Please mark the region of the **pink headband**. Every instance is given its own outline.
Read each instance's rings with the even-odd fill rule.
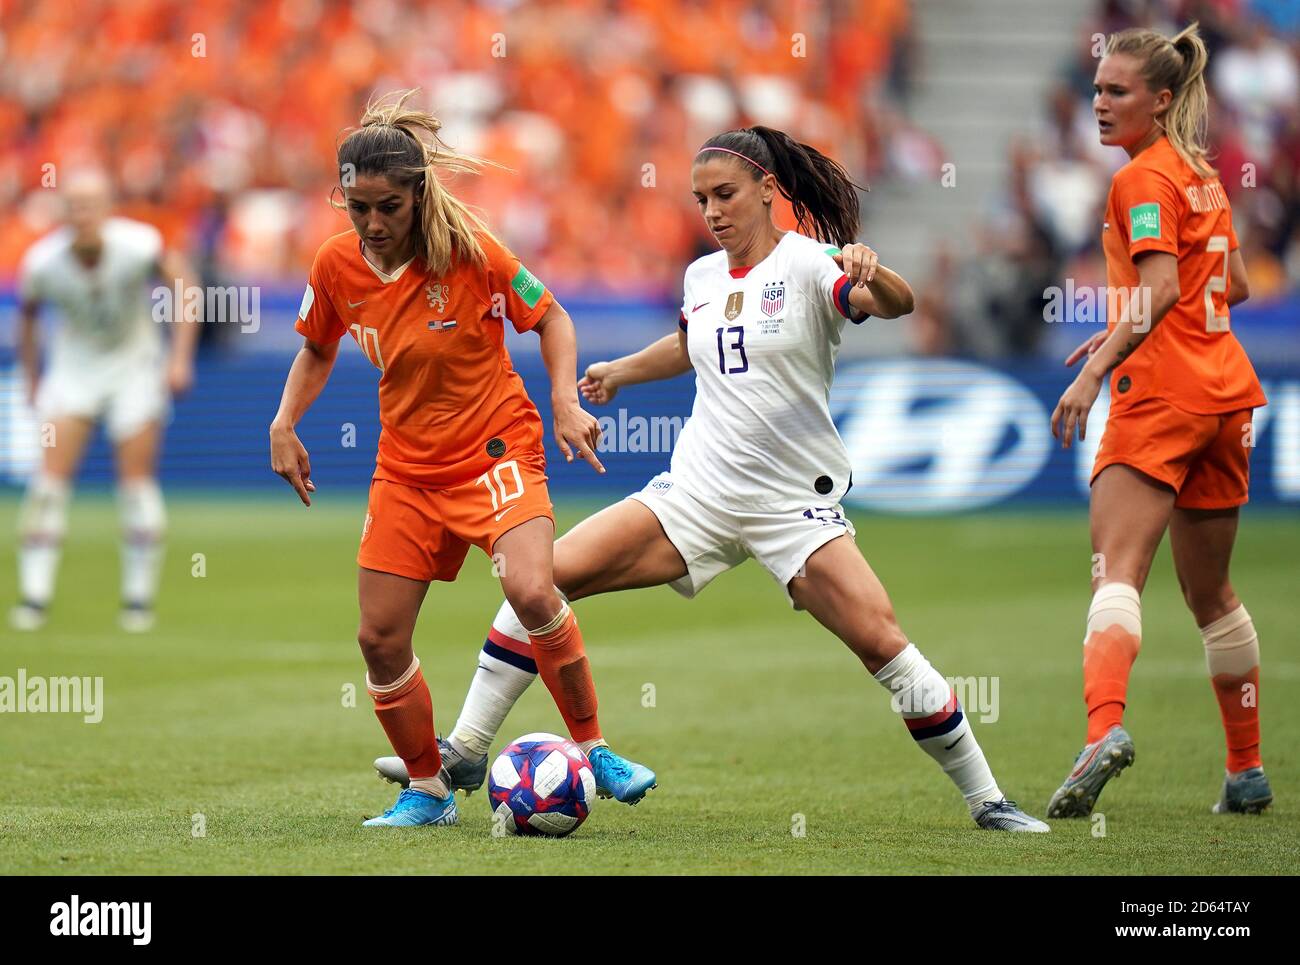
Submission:
[[[707,151],[715,151],[724,152],[738,157],[752,165],[761,171],[766,175],[771,173],[765,168],[750,158],[736,151],[718,146],[705,146],[697,153],[697,157]]]

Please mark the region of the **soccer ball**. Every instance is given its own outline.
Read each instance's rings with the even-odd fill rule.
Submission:
[[[561,837],[571,833],[584,822],[596,797],[596,785],[589,760],[577,745],[557,735],[546,733],[532,733],[521,737],[504,749],[494,762],[488,777],[489,802],[493,810],[496,833]]]

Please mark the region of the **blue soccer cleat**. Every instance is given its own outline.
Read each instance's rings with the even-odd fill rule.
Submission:
[[[1054,818],[1087,817],[1094,808],[1097,798],[1107,782],[1133,763],[1135,752],[1132,739],[1122,727],[1115,725],[1099,740],[1085,746],[1076,759],[1074,769],[1049,801],[1047,817]]]
[[[1269,782],[1261,768],[1251,768],[1236,774],[1228,774],[1225,778],[1221,799],[1212,807],[1212,813],[1219,814],[1233,813],[1260,814],[1273,802],[1273,796]]]
[[[655,773],[645,766],[627,760],[614,753],[605,745],[594,747],[587,755],[592,767],[599,798],[613,798],[623,803],[635,805],[643,798],[648,790],[658,787]]]
[[[422,791],[405,788],[400,792],[394,805],[381,816],[369,819],[362,823],[362,827],[409,827],[429,825],[454,825],[459,821],[453,793],[441,799]]]

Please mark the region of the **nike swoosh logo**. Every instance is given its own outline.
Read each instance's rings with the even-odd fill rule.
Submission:
[[[363,299],[354,303],[349,300],[348,302],[349,308],[355,308],[364,303],[367,300]]]
[[[494,517],[497,522],[507,513],[516,508],[515,506],[508,507],[499,513]]]
[[[692,313],[711,303],[709,302],[705,302],[695,306],[692,310]]]
[[[950,750],[958,744],[965,736],[965,732],[963,732],[957,739],[950,744],[945,746],[945,751]]]

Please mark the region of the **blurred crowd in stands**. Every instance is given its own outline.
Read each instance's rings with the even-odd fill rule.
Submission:
[[[1094,18],[1081,30],[1074,62],[1066,66],[1046,98],[1040,130],[1009,145],[1008,184],[970,246],[979,256],[959,260],[941,245],[916,318],[914,347],[923,354],[959,354],[991,357],[1032,354],[1045,337],[1043,291],[1071,278],[1077,290],[1106,285],[1099,230],[1113,173],[1129,159],[1121,150],[1100,145],[1092,105],[1097,38],[1133,26],[1152,27],[1170,36],[1195,19],[1209,48],[1210,157],[1228,194],[1256,305],[1300,290],[1300,13],[1297,0],[1101,0]]]
[[[452,188],[485,211],[498,231],[551,287],[675,298],[683,265],[710,246],[694,205],[687,175],[695,148],[717,131],[758,122],[790,129],[869,180],[888,162],[871,105],[878,89],[906,84],[908,0],[352,0],[9,0],[0,11],[0,275],[10,278],[22,252],[57,216],[48,175],[80,165],[103,164],[115,179],[123,212],[158,225],[170,241],[191,251],[210,280],[300,283],[320,241],[349,225],[330,205],[336,141],[374,93],[417,85],[453,147],[496,160],[513,170],[459,180]]]
[[[905,120],[919,46],[905,0],[82,0],[13,0],[0,6],[0,281],[11,279],[22,253],[58,216],[52,184],[61,170],[103,165],[115,180],[122,212],[149,221],[194,258],[208,283],[300,283],[321,240],[349,225],[330,204],[336,142],[375,93],[419,85],[422,104],[441,116],[448,142],[511,168],[457,181],[452,188],[485,211],[494,227],[548,284],[561,291],[676,299],[683,265],[714,246],[702,226],[689,189],[689,163],[698,144],[719,130],[760,122],[789,130],[839,159],[860,180],[937,179],[941,145]],[[1077,286],[1105,284],[1097,230],[1112,173],[1127,157],[1098,143],[1091,107],[1096,35],[1143,24],[1171,33],[1197,18],[1211,51],[1211,154],[1230,196],[1256,299],[1275,298],[1300,278],[1300,8],[1295,0],[1102,0],[1047,100],[1040,131],[1009,144],[1008,184],[963,259],[939,241],[914,322],[914,348],[921,353],[997,356],[1033,353],[1043,336],[1043,290],[1069,275]]]

